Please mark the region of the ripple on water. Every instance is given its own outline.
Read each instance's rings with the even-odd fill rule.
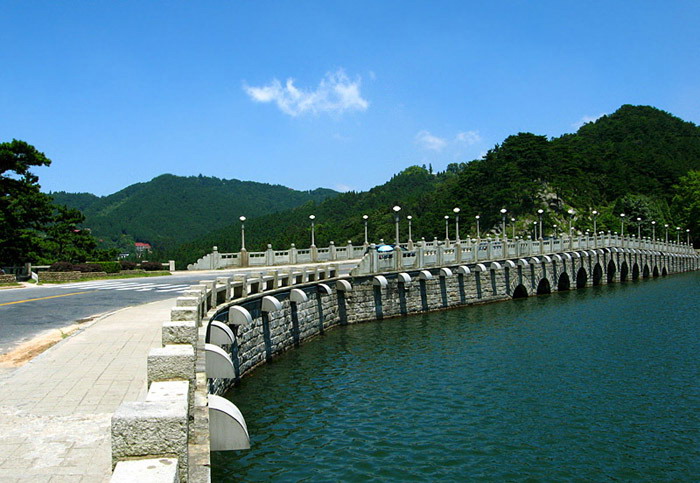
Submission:
[[[572,480],[692,481],[700,472],[700,337],[698,326],[700,274],[689,274],[640,283],[606,287],[339,328],[283,355],[245,379],[229,395],[246,417],[253,445],[249,451],[212,454],[213,481],[341,481]]]

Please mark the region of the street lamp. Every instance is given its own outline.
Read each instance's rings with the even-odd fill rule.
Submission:
[[[538,209],[537,212],[539,216],[539,238],[542,239],[543,237],[543,228],[542,221],[543,209]]]
[[[449,216],[447,215],[444,216],[445,224],[445,238],[447,242],[449,239],[449,232],[448,230]]]
[[[512,217],[511,219],[512,227],[512,237],[515,241],[515,218]]]
[[[536,221],[534,221],[533,224],[533,229],[534,231],[533,236],[533,240],[537,239],[538,226],[538,222]]]
[[[507,210],[504,208],[503,207],[500,211],[500,212],[502,215],[502,226],[503,240],[505,241],[507,237],[506,238],[505,223]]]
[[[621,222],[621,237],[624,237],[624,220],[625,214],[623,213],[620,214]]]
[[[558,238],[557,224],[554,224],[553,227],[554,233],[554,237],[557,238]]]
[[[369,216],[365,214],[365,215],[362,216],[364,223],[364,244],[367,245],[368,243],[368,220]]]
[[[456,242],[458,243],[460,242],[459,229],[459,216],[460,208],[456,207],[452,210],[455,214],[456,220]]]
[[[480,218],[480,215],[476,215],[475,217],[476,221],[477,231],[477,239],[480,239],[480,226],[479,222]]]
[[[641,221],[642,221],[641,217],[637,217],[636,220],[638,224],[638,234],[637,238],[640,240],[641,240]]]
[[[599,214],[600,213],[596,210],[594,210],[593,211],[592,210],[594,227],[593,232],[595,236],[597,233],[597,217]]]
[[[668,232],[669,224],[666,224],[664,225],[665,229],[665,243],[668,244]]]
[[[410,244],[412,241],[412,216],[410,215],[407,216],[408,224],[408,240]]]
[[[311,221],[311,247],[315,247],[315,223],[314,221],[316,217],[313,214],[308,216]]]
[[[651,221],[652,229],[652,240],[655,244],[655,229],[656,221]]]
[[[395,242],[398,247],[399,243],[399,212],[402,208],[398,206],[393,206],[393,210],[395,214],[395,226],[396,224],[395,234],[396,242]]]
[[[690,229],[686,229],[687,237],[687,245],[690,246],[690,239],[689,237]]]
[[[245,233],[244,222],[246,221],[246,217],[244,216],[240,216],[239,219],[241,222],[241,251],[245,251]]]
[[[572,238],[572,222],[575,212],[573,209],[569,209],[568,212],[569,216],[570,214],[569,225],[569,238]]]
[[[677,233],[677,244],[679,244],[680,228],[681,227],[676,227]]]

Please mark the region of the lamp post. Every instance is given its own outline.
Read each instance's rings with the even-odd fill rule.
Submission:
[[[656,221],[651,221],[652,229],[652,240],[654,244],[655,242],[655,229]]]
[[[689,237],[690,229],[686,229],[687,239],[687,245],[690,246],[690,239]]]
[[[664,224],[665,230],[665,243],[668,244],[668,230],[669,226],[668,224]]]
[[[543,239],[543,228],[542,221],[543,209],[538,209],[537,212],[539,216],[539,239]]]
[[[533,223],[533,240],[536,240],[538,237],[538,223],[539,222],[535,221]]]
[[[410,215],[407,216],[408,224],[408,242],[411,243],[412,243],[412,216]]]
[[[399,239],[400,239],[399,234],[399,211],[402,209],[398,205],[393,207],[393,210],[395,214],[395,231],[396,245],[398,246],[400,242]]]
[[[554,233],[554,237],[557,238],[558,238],[557,224],[554,224],[553,227]]]
[[[572,238],[572,223],[575,212],[573,209],[569,209],[568,212],[569,216],[570,214],[569,223],[569,238]]]
[[[638,234],[637,236],[638,240],[641,240],[641,221],[642,221],[641,217],[637,217],[636,220],[638,224]]]
[[[313,214],[308,216],[311,221],[311,247],[315,247],[315,221],[314,221],[316,217]]]
[[[596,210],[594,210],[593,211],[592,210],[594,227],[593,232],[595,236],[597,233],[597,217],[599,214],[600,213]]]
[[[677,244],[679,244],[680,228],[681,227],[676,227],[677,235]]]
[[[514,241],[515,239],[515,221],[516,221],[514,217],[511,218],[512,228],[512,237]]]
[[[364,223],[364,244],[367,245],[368,245],[368,215],[367,216],[366,214],[362,216]]]
[[[477,239],[480,239],[480,224],[479,219],[480,221],[480,215],[476,215],[475,217],[476,221],[477,233]]]
[[[503,207],[500,211],[500,212],[502,216],[502,228],[503,240],[505,241],[507,237],[506,234],[505,227],[505,223],[507,210],[504,208]]]
[[[446,242],[449,241],[449,230],[448,226],[449,222],[449,216],[447,215],[444,216],[445,224],[445,238]]]
[[[244,223],[246,219],[246,217],[244,216],[240,216],[239,219],[241,222],[241,251],[245,251],[246,250],[245,245],[245,232]]]
[[[620,214],[621,222],[621,237],[625,238],[624,237],[624,220],[625,214],[623,213]]]
[[[459,224],[459,216],[460,208],[456,207],[452,210],[455,214],[456,220],[456,243],[460,243]]]

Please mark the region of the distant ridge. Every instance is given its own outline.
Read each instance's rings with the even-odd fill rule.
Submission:
[[[123,251],[137,242],[148,242],[158,249],[167,249],[200,236],[215,229],[238,221],[239,216],[254,217],[290,209],[308,202],[319,202],[339,194],[333,190],[321,188],[310,191],[298,191],[283,186],[233,179],[229,180],[199,175],[187,177],[163,174],[147,182],[134,184],[108,196],[99,197],[89,193],[74,193],[60,192],[50,193],[56,203],[80,209],[86,216],[85,227],[90,228],[95,236],[102,239],[105,247],[116,247]]]

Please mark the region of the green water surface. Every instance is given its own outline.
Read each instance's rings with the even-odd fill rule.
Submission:
[[[337,328],[287,353],[245,378],[227,395],[244,413],[251,436],[251,451],[212,453],[213,481],[643,481],[699,481],[700,466],[700,272],[659,279],[600,287]]]

